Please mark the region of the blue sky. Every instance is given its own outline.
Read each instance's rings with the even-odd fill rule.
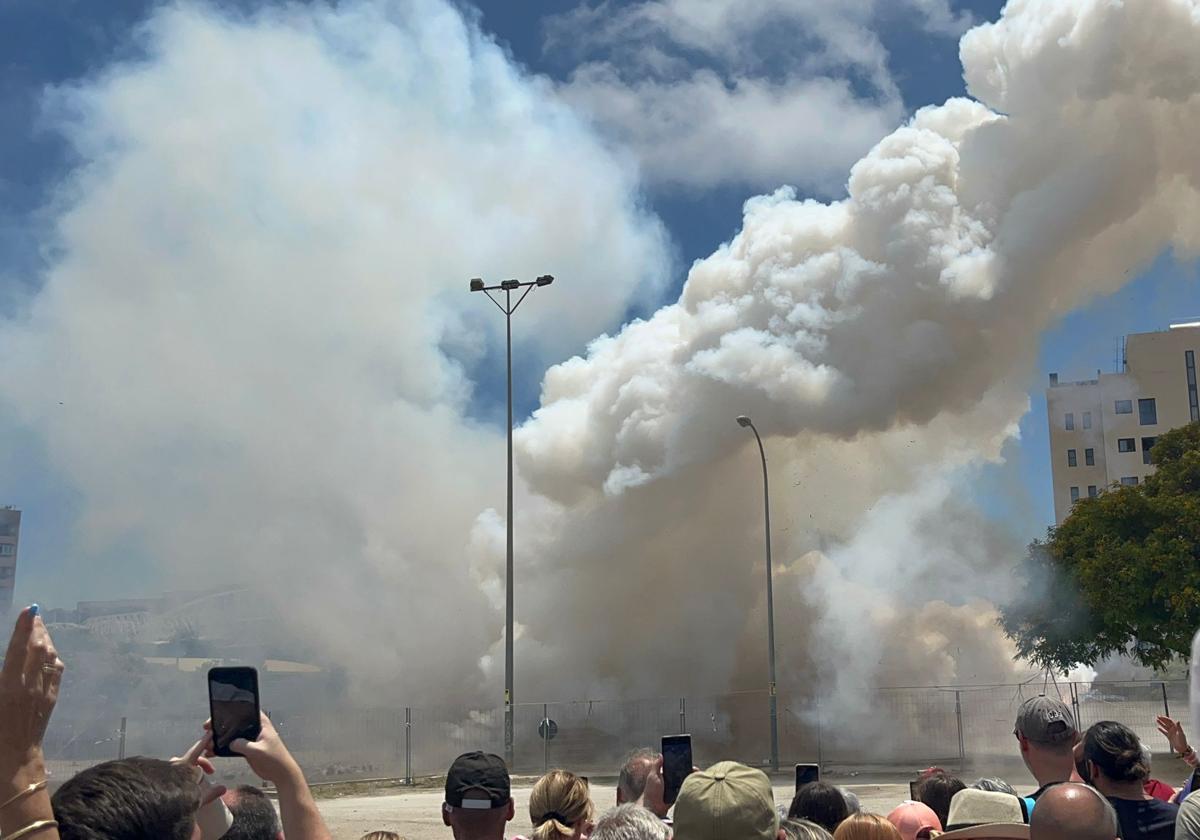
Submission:
[[[7,313],[37,285],[47,243],[41,229],[54,188],[75,163],[64,140],[47,130],[40,116],[45,88],[88,77],[113,61],[138,55],[137,25],[155,4],[147,0],[10,0],[0,6],[0,56],[5,56],[0,83],[0,120],[7,128],[0,138],[0,305]],[[1036,536],[1052,516],[1043,393],[1046,371],[1056,370],[1069,379],[1112,367],[1114,341],[1124,333],[1164,328],[1170,321],[1200,315],[1196,265],[1181,266],[1164,254],[1144,275],[1110,298],[1097,299],[1042,336],[1039,367],[1028,375],[1031,410],[1021,422],[1021,441],[1008,445],[1006,465],[982,469],[977,485],[979,505],[1027,539]],[[880,110],[901,120],[918,107],[965,93],[957,56],[957,26],[923,19],[906,6],[888,6],[868,21],[886,56],[886,68],[836,59],[814,59],[817,74],[844,81],[851,96],[867,105],[891,103],[899,112]],[[677,268],[659,302],[674,301],[690,264],[732,236],[740,227],[742,202],[785,181],[798,184],[802,193],[828,199],[840,196],[835,151],[818,173],[805,165],[683,183],[677,173],[646,179],[645,202],[664,221],[679,255]],[[461,3],[526,69],[564,84],[588,61],[625,74],[620,39],[565,45],[552,37],[562,15],[576,7],[561,0],[481,0],[474,4]],[[742,74],[773,82],[789,78],[825,43],[801,27],[775,32],[755,32],[748,36],[753,62],[674,43],[672,55],[692,68],[708,68],[728,77]],[[53,509],[68,519],[74,503],[71,491],[47,475],[35,476],[13,467],[20,442],[4,454],[23,483],[2,485],[12,502],[28,510],[24,563],[48,562],[59,543],[37,533],[53,530],[60,517],[43,513]],[[494,422],[501,417],[503,391],[485,361],[471,371],[478,384],[473,413]],[[517,369],[518,415],[526,415],[535,407],[542,368],[525,365]],[[995,0],[950,3],[957,21],[995,19],[1003,5]],[[603,8],[611,19],[636,4],[613,2]],[[245,0],[233,5],[253,8],[259,4]],[[111,557],[127,556],[115,547]]]

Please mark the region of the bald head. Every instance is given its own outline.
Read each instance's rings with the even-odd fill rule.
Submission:
[[[1038,800],[1031,817],[1030,840],[1113,840],[1118,837],[1119,829],[1116,813],[1106,799],[1094,789],[1079,783],[1062,783],[1047,789]]]

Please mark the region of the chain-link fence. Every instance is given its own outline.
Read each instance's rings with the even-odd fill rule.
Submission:
[[[1012,730],[1019,704],[1040,692],[1057,696],[1072,707],[1082,729],[1102,719],[1118,720],[1132,727],[1156,754],[1170,750],[1155,724],[1156,715],[1187,716],[1188,683],[1156,681],[877,689],[853,705],[782,694],[778,703],[781,763],[805,762],[858,767],[983,763],[1015,757]],[[573,701],[514,705],[514,770],[533,774],[557,765],[588,773],[615,773],[624,754],[635,747],[656,745],[663,734],[691,732],[697,765],[728,758],[762,766],[770,756],[768,695],[764,692],[619,701]],[[272,710],[275,724],[312,781],[375,778],[410,779],[443,773],[456,755],[476,748],[503,754],[504,709],[441,706],[434,708]],[[56,718],[46,741],[47,757],[60,775],[102,760],[133,754],[167,756],[185,750],[196,731],[196,720],[182,717],[127,717],[120,720]]]

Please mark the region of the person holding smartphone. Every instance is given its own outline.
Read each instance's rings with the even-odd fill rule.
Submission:
[[[254,773],[260,778],[273,784],[276,788],[283,831],[288,840],[331,840],[331,836],[323,821],[302,770],[284,743],[268,716],[260,711],[260,734],[253,741],[242,738],[234,739],[230,745],[230,751],[243,757]],[[212,756],[211,721],[205,723],[206,737],[206,754]]]

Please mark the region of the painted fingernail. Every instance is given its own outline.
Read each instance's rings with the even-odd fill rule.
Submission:
[[[33,603],[30,607],[30,613],[32,617],[37,617],[40,611],[40,607],[37,603]]]

